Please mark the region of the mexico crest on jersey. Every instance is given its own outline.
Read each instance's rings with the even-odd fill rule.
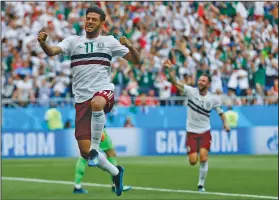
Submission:
[[[207,101],[205,105],[206,109],[210,109],[211,105],[211,102],[208,101],[208,103]]]
[[[99,42],[98,44],[97,42],[97,47],[100,48],[104,48],[104,43],[103,42]]]

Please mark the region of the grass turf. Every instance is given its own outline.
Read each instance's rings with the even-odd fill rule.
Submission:
[[[274,196],[278,196],[278,164],[276,156],[216,156],[210,155],[209,162],[209,170],[206,182],[206,191],[213,192]],[[44,183],[24,182],[6,180],[2,180],[2,199],[105,199],[206,199],[255,199],[257,198],[241,197],[222,196],[207,194],[196,194],[172,192],[150,191],[134,190],[124,193],[120,198],[110,191],[112,189],[105,187],[96,187],[84,186],[90,193],[87,195],[76,195],[72,194],[73,186],[69,185]],[[126,157],[118,158],[118,163],[125,167],[124,183],[128,185],[146,187],[196,191],[198,178],[199,166],[190,166],[187,161],[187,157],[175,156],[170,157]],[[16,177],[33,178],[49,180],[73,181],[76,159],[70,158],[53,159],[32,159],[2,160],[2,177]],[[105,172],[98,169],[87,168],[84,177],[84,182],[107,184],[111,184],[110,176]]]

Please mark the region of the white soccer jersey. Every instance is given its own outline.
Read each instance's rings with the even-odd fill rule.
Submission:
[[[61,42],[58,45],[62,50],[64,54],[66,54],[70,57],[71,61],[71,68],[73,80],[72,86],[75,99],[76,103],[81,103],[93,97],[94,93],[101,90],[110,90],[114,91],[114,86],[111,82],[111,63],[112,57],[122,57],[126,55],[129,51],[125,46],[121,45],[119,41],[112,36],[99,36],[96,38],[90,39],[85,36],[78,36],[70,36],[66,38]]]
[[[210,113],[212,109],[215,109],[218,114],[224,113],[223,112],[221,99],[218,96],[213,94],[209,92],[204,96],[200,95],[199,92],[198,88],[191,87],[186,85],[184,85],[184,93],[186,96],[188,101],[187,116],[186,124],[187,132],[190,132],[200,134],[210,130],[211,126],[210,125]]]

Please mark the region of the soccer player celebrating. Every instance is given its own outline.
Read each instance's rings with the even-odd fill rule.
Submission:
[[[163,64],[169,72],[169,77],[171,82],[177,87],[180,92],[186,96],[188,101],[187,118],[187,137],[186,144],[188,153],[189,161],[191,165],[195,165],[198,160],[198,152],[200,165],[199,175],[198,190],[204,192],[205,190],[204,185],[208,170],[208,153],[210,149],[211,144],[210,123],[210,113],[212,109],[215,109],[220,116],[223,122],[224,128],[227,131],[231,130],[228,124],[227,124],[225,116],[221,107],[222,105],[221,101],[219,97],[213,94],[208,91],[211,83],[211,77],[205,74],[199,77],[198,83],[198,87],[196,88],[183,84],[177,81],[174,69],[170,60],[166,60]]]
[[[116,195],[121,196],[123,189],[122,178],[125,169],[121,166],[115,166],[109,162],[103,154],[98,152],[105,121],[105,113],[111,112],[114,102],[114,85],[111,83],[110,76],[111,71],[110,66],[112,57],[121,57],[135,64],[140,64],[140,56],[136,49],[131,44],[126,37],[121,37],[118,42],[113,36],[101,36],[100,32],[105,23],[106,13],[100,8],[95,6],[87,9],[85,19],[85,29],[86,35],[80,36],[74,35],[66,38],[56,46],[51,46],[46,43],[47,33],[42,31],[38,35],[38,40],[44,52],[49,56],[54,56],[63,53],[68,55],[71,59],[71,68],[73,79],[72,87],[75,100],[76,117],[75,128],[75,136],[77,140],[81,155],[83,158],[88,160],[88,165],[94,167],[98,166],[109,172],[113,177],[116,189]]]
[[[83,178],[85,170],[87,164],[87,160],[82,157],[80,157],[77,162],[76,164],[75,173],[75,177],[74,184],[75,182],[73,193],[76,194],[86,194],[89,192],[81,187],[81,182]],[[108,161],[112,164],[116,166],[117,164],[116,157],[116,153],[112,143],[111,139],[107,133],[105,129],[104,130],[102,134],[100,146],[101,151],[104,151],[107,156]],[[123,192],[131,190],[133,188],[130,186],[123,186]],[[115,192],[115,187],[114,182],[112,186],[112,191]]]

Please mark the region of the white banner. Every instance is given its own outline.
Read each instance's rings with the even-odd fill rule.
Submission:
[[[278,127],[273,126],[271,127],[257,127],[252,129],[251,138],[253,146],[253,153],[256,154],[278,154]]]
[[[140,129],[134,128],[107,128],[107,133],[111,138],[113,144],[115,148],[118,157],[119,156],[138,156],[140,153]]]

